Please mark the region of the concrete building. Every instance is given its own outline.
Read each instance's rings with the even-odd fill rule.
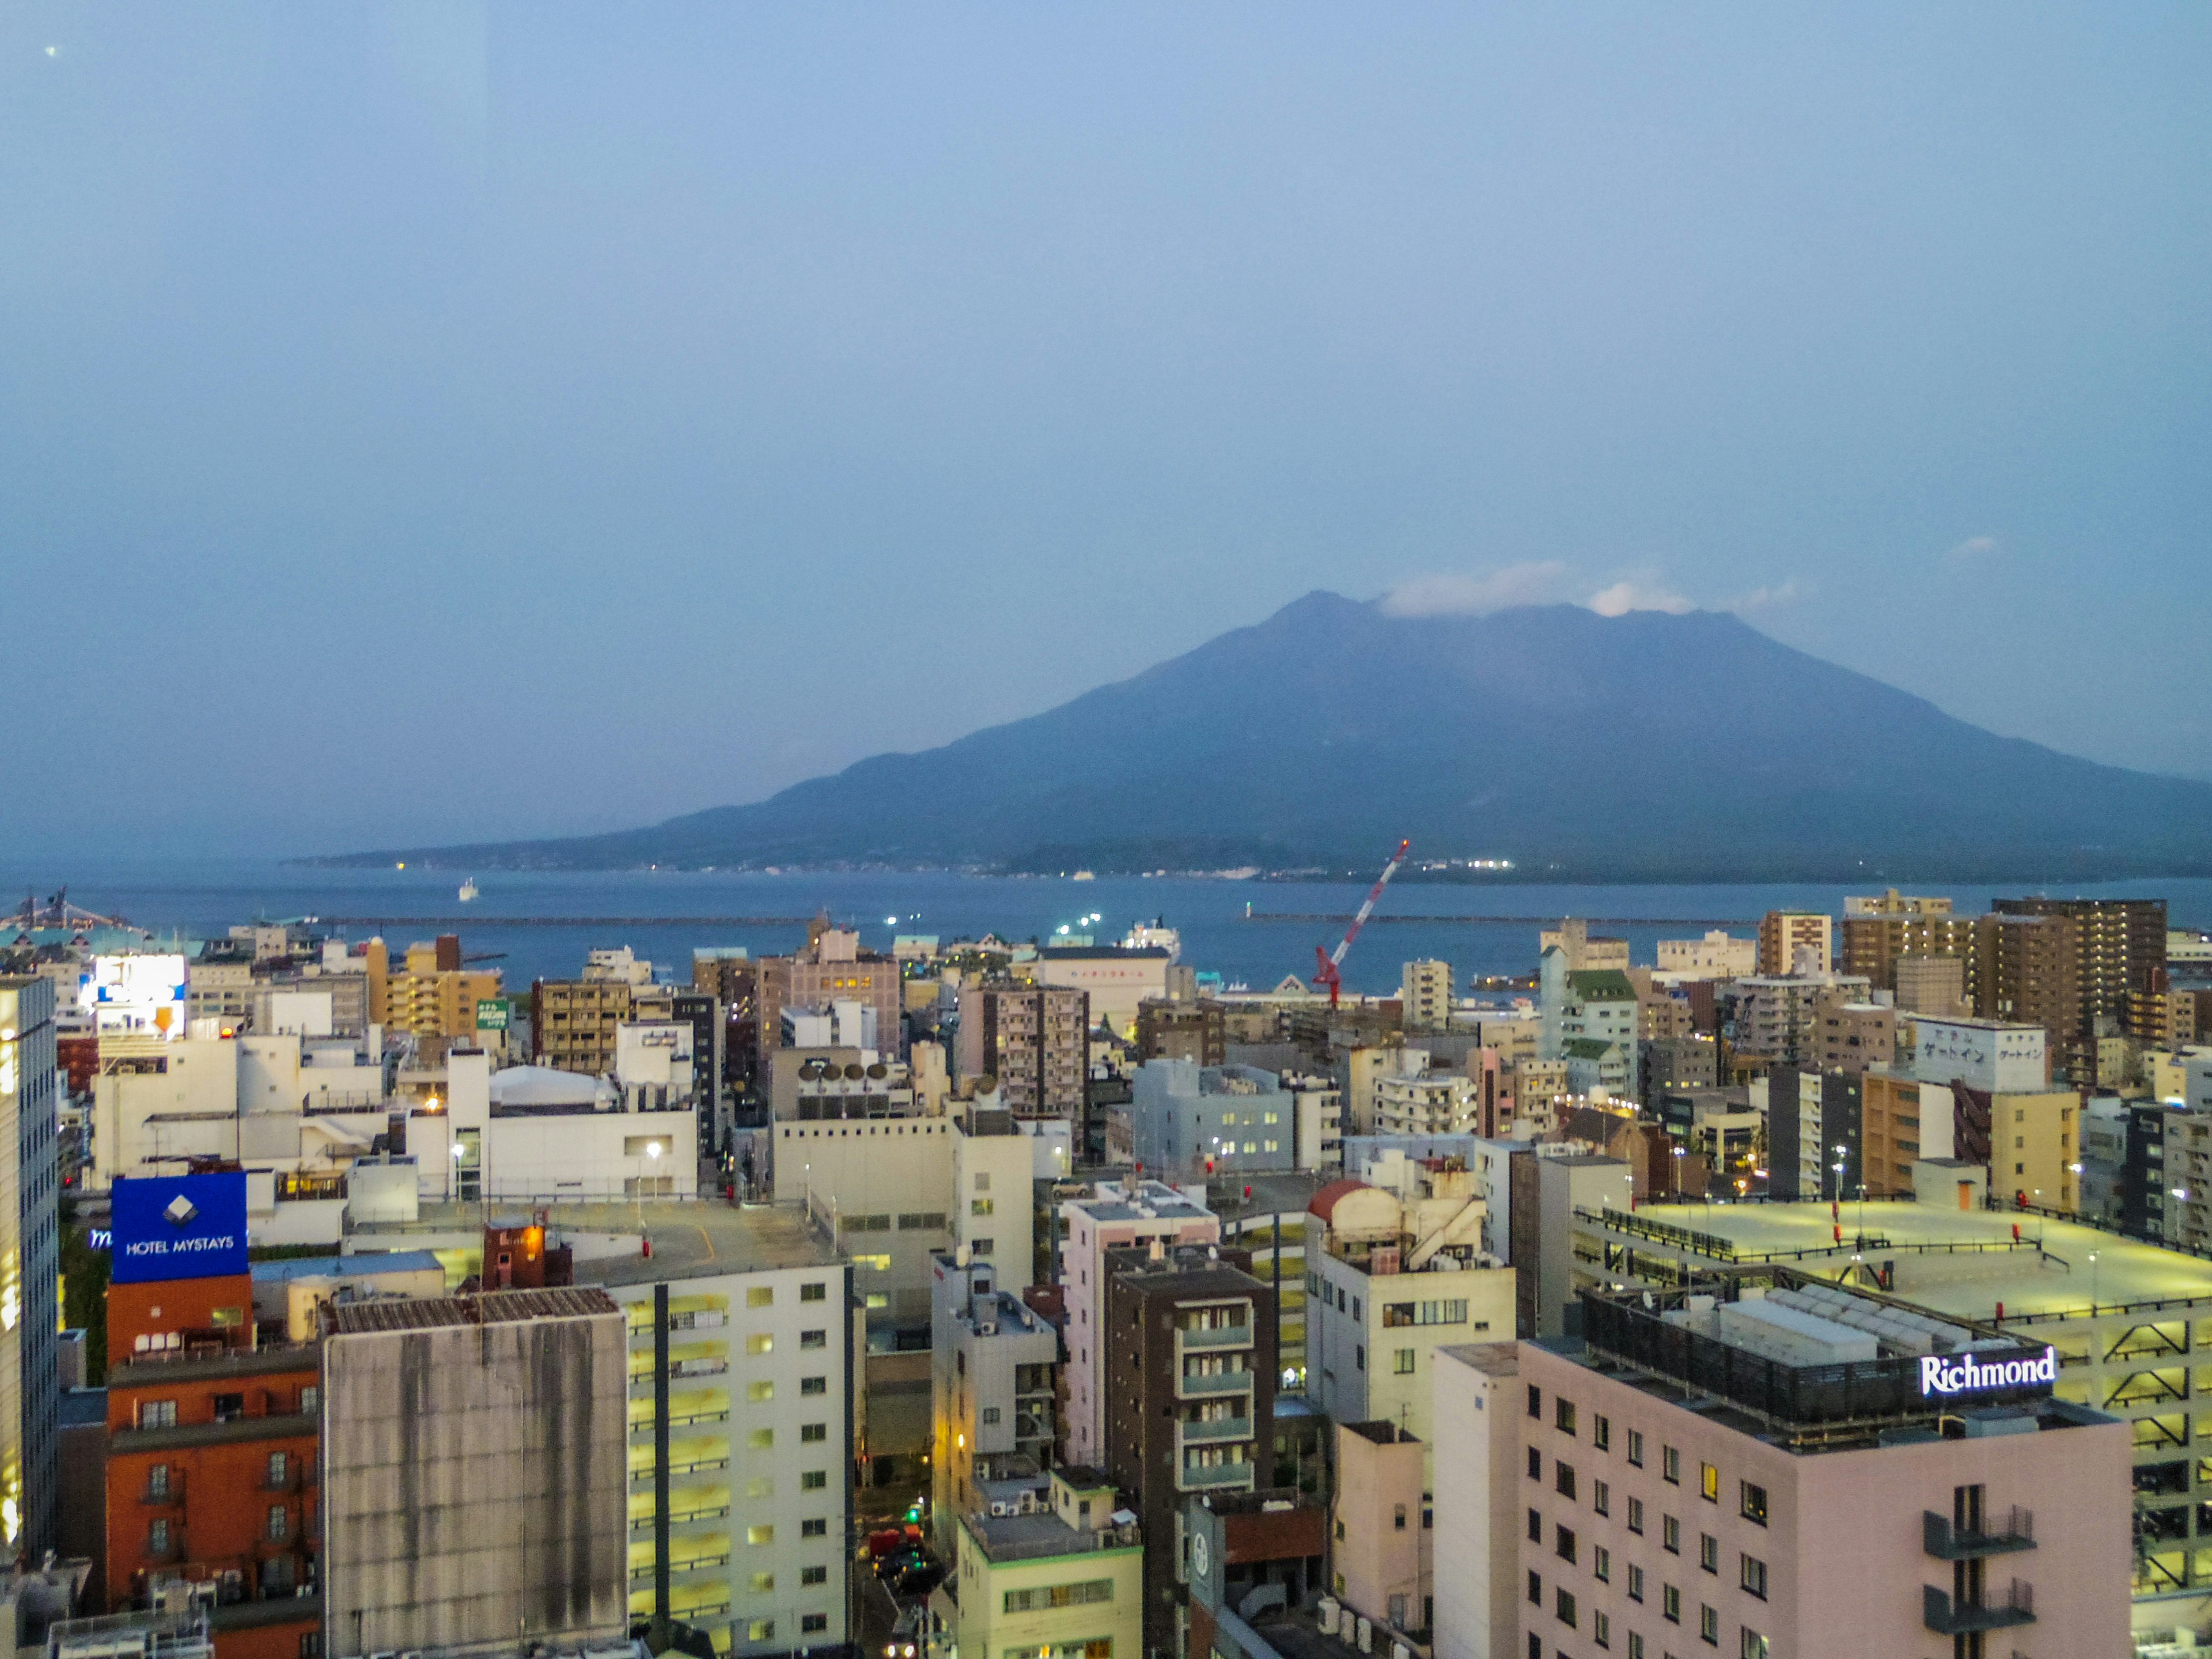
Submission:
[[[1667,1091],[1717,1087],[1718,1068],[1717,1042],[1710,1036],[1688,1036],[1647,1040],[1639,1044],[1640,1077],[1644,1097],[1649,1100]]]
[[[1061,1205],[1060,1287],[1066,1309],[1066,1460],[1074,1464],[1099,1465],[1106,1460],[1106,1285],[1108,1257],[1113,1250],[1158,1240],[1164,1244],[1202,1244],[1220,1239],[1220,1221],[1201,1203],[1158,1181],[1100,1183],[1091,1196],[1066,1200]]]
[[[1172,1059],[1188,1060],[1202,1066],[1218,1066],[1227,1063],[1227,1013],[1222,1002],[1211,997],[1183,1000],[1148,999],[1138,1006],[1134,1038],[1137,1060]]]
[[[1296,1166],[1294,1103],[1275,1073],[1248,1066],[1200,1067],[1188,1060],[1155,1060],[1146,1062],[1135,1074],[1130,1114],[1136,1160],[1143,1169],[1171,1177],[1193,1179],[1287,1170]]]
[[[932,1520],[939,1551],[952,1552],[963,1518],[990,1511],[989,1489],[996,1483],[1041,1480],[1053,1463],[1060,1350],[1058,1332],[1018,1295],[1000,1288],[991,1264],[941,1253],[934,1258],[932,1358]]]
[[[599,1289],[500,1291],[467,1298],[337,1304],[331,1310],[325,1354],[325,1652],[338,1656],[425,1649],[487,1654],[510,1650],[520,1634],[552,1644],[621,1641],[629,1630],[626,1335],[622,1311]]]
[[[1815,997],[1811,1063],[1826,1070],[1863,1072],[1874,1067],[1888,1068],[1897,1060],[1898,1014],[1893,1006],[1863,1000],[1850,992],[1838,991]]]
[[[1572,1060],[1567,1044],[1573,1042],[1618,1047],[1620,1053],[1607,1074],[1619,1079],[1614,1091],[1632,1098],[1638,1091],[1637,1054],[1640,1015],[1636,988],[1624,971],[1617,969],[1578,969],[1570,967],[1566,952],[1555,947],[1546,951],[1540,963],[1541,1010],[1544,1024],[1543,1059]]]
[[[1427,1073],[1431,1057],[1426,1050],[1395,1041],[1383,1043],[1362,1043],[1339,1053],[1335,1064],[1335,1075],[1340,1094],[1342,1119],[1346,1133],[1363,1135],[1375,1133],[1376,1091],[1382,1078],[1392,1076],[1418,1076]]]
[[[1985,1327],[1923,1316],[1926,1328],[1894,1324],[1891,1304],[1771,1270],[1706,1279],[1690,1288],[1587,1297],[1583,1342],[1459,1348],[1440,1357],[1436,1650],[1440,1659],[1504,1659],[1534,1651],[1822,1656],[1994,1651],[1990,1638],[2056,1654],[2120,1652],[2128,1640],[2128,1431],[2115,1418],[2051,1398],[2048,1349]],[[1811,1386],[1845,1370],[1853,1387]]]
[[[1563,920],[1556,929],[1539,930],[1539,956],[1555,949],[1561,953],[1565,968],[1571,971],[1615,969],[1625,973],[1630,965],[1628,945],[1625,939],[1589,935],[1585,920],[1570,917]]]
[[[1502,1340],[1516,1318],[1514,1270],[1485,1263],[1480,1243],[1485,1209],[1473,1171],[1440,1159],[1437,1167],[1402,1161],[1406,1194],[1352,1178],[1328,1184],[1310,1203],[1306,1259],[1308,1395],[1316,1407],[1340,1423],[1382,1420],[1395,1424],[1425,1442],[1428,1438],[1432,1352],[1439,1345],[1486,1337]]]
[[[1898,990],[1897,967],[1902,961],[1914,957],[1951,959],[1961,964],[1963,985],[1971,985],[1977,927],[1973,918],[1955,915],[1950,898],[1903,896],[1893,888],[1881,896],[1846,897],[1841,931],[1840,971],[1866,977],[1875,990]]]
[[[940,1640],[931,1644],[933,1659],[1001,1659],[1006,1655],[1072,1659],[1143,1659],[1144,1554],[1142,1530],[1133,1510],[1121,1508],[1111,1482],[1086,1468],[1054,1469],[1042,1504],[1031,1512],[1006,1514],[970,1509],[958,1514],[956,1576],[934,1600]]]
[[[1338,1637],[1325,1634],[1329,1511],[1323,1504],[1291,1487],[1242,1492],[1207,1492],[1187,1499],[1181,1516],[1188,1559],[1188,1624],[1182,1634],[1182,1652],[1207,1659],[1352,1659],[1354,1620],[1346,1617]]]
[[[1278,1354],[1273,1291],[1245,1269],[1249,1258],[1213,1244],[1122,1248],[1108,1261],[1104,1318],[1115,1340],[1114,1363],[1105,1368],[1105,1469],[1118,1488],[1132,1495],[1146,1538],[1173,1539],[1187,1498],[1193,1494],[1250,1492],[1267,1483],[1261,1471],[1272,1460]],[[1143,1642],[1147,1655],[1168,1656],[1180,1651],[1184,1565],[1179,1550],[1154,1547],[1144,1558]]]
[[[1773,910],[1766,913],[1758,926],[1758,974],[1769,976],[1829,973],[1835,966],[1832,946],[1833,919],[1827,914]]]
[[[1747,976],[1758,971],[1758,940],[1736,939],[1723,930],[1711,930],[1698,939],[1660,939],[1656,944],[1655,960],[1657,974],[1675,978],[1726,980]]]
[[[1060,1117],[1080,1126],[1087,1116],[1088,1034],[1091,1018],[1087,992],[1074,988],[988,984],[963,988],[959,994],[958,1072],[963,1086],[980,1079],[994,1078],[1005,1108],[1021,1116]]]
[[[1976,1016],[2008,1024],[2039,1025],[2046,1033],[2054,1075],[2069,1079],[2094,1066],[2094,1039],[2085,1042],[2081,1029],[2082,995],[2078,933],[2065,918],[2036,914],[1994,913],[1977,919],[1976,957],[1971,989]]]
[[[1433,1526],[1427,1469],[1429,1449],[1396,1422],[1387,1420],[1336,1424],[1331,1528],[1333,1570],[1329,1593],[1371,1625],[1402,1634],[1425,1635],[1433,1617]]]
[[[534,1064],[594,1077],[610,1074],[614,1069],[619,1030],[635,1018],[637,988],[624,978],[587,976],[575,981],[537,981],[532,987],[531,1009],[532,1058]]]
[[[882,1058],[896,1059],[903,1055],[902,964],[891,958],[861,951],[857,933],[830,927],[819,921],[810,926],[809,944],[791,957],[762,957],[754,965],[754,992],[758,1069],[765,1070],[773,1050],[781,1043],[781,1012],[786,1006],[825,1007],[839,1000],[858,1001],[872,1011]]]
[[[690,1197],[697,1195],[699,1121],[688,1095],[671,1102],[660,1090],[633,1087],[547,1067],[512,1067],[494,1073],[483,1049],[455,1048],[447,1057],[447,1097],[439,1109],[416,1109],[407,1119],[407,1141],[422,1199],[436,1201],[499,1199],[520,1202]]]
[[[1290,1096],[1295,1127],[1295,1167],[1303,1171],[1333,1171],[1341,1168],[1343,1127],[1341,1094],[1331,1078],[1287,1071],[1281,1074],[1281,1088]]]
[[[1133,1030],[1142,1003],[1148,999],[1165,999],[1170,994],[1170,970],[1177,953],[1164,945],[1113,947],[1073,946],[1040,949],[1027,971],[1036,985],[1079,992],[1087,996],[1088,1020],[1108,1022],[1117,1033],[1127,1035]]]
[[[1568,1310],[1580,1290],[1602,1275],[1603,1257],[1586,1262],[1577,1257],[1578,1212],[1629,1212],[1635,1177],[1626,1162],[1595,1154],[1544,1155],[1533,1149],[1515,1151],[1510,1161],[1511,1257],[1516,1298],[1516,1328],[1521,1334],[1550,1338],[1564,1334]]]
[[[896,1348],[899,1331],[913,1332],[919,1348],[930,1318],[931,1255],[953,1246],[952,1121],[944,1118],[779,1122],[774,1125],[774,1195],[777,1203],[801,1206],[828,1226],[851,1257],[872,1344]]]
[[[2077,1052],[2094,1062],[2093,1043],[2097,1037],[2123,1034],[2142,1035],[2155,1016],[2150,1012],[2166,988],[2166,908],[2165,900],[2026,898],[1993,901],[1993,915],[2046,917],[2062,922],[2072,938],[2079,999],[2071,1025]],[[2090,1088],[2106,1079],[2074,1071],[2069,1079]]]
[[[43,976],[0,976],[0,1540],[9,1550],[34,1555],[56,1545],[61,1399],[58,1350],[59,1255],[59,1083],[53,985]]]
[[[1450,963],[1429,958],[1403,963],[1400,996],[1403,1029],[1408,1032],[1440,1031],[1448,1030],[1451,1024],[1453,1000],[1453,973]]]
[[[1896,1008],[1902,1013],[1953,1019],[1971,1016],[1973,1006],[1966,979],[1967,960],[1960,956],[1903,955],[1896,958],[1890,968]]]
[[[1417,1074],[1382,1076],[1376,1079],[1372,1133],[1380,1136],[1440,1136],[1480,1132],[1483,1127],[1481,1081],[1465,1073],[1434,1068]]]

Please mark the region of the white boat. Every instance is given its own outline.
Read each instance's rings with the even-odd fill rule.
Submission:
[[[460,902],[465,902],[474,901],[479,897],[479,890],[472,877],[465,879],[458,890],[458,897]]]

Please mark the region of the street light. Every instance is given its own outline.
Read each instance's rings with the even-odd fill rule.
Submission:
[[[2093,1285],[2092,1314],[2093,1319],[2096,1314],[2099,1294],[2099,1252],[2093,1250],[2087,1254],[2087,1260],[2092,1270]]]

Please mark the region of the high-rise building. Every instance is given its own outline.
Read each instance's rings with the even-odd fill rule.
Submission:
[[[325,1604],[323,1652],[346,1659],[405,1650],[488,1650],[524,1637],[551,1646],[617,1642],[628,1637],[635,1571],[625,1442],[630,1410],[623,1315],[603,1290],[566,1288],[495,1291],[472,1297],[334,1303],[326,1312],[324,1488],[327,1506],[320,1544]]]
[[[1848,897],[1842,925],[1840,970],[1847,975],[1863,975],[1875,990],[1896,990],[1898,963],[1910,957],[1957,958],[1970,995],[1976,928],[1975,918],[1954,915],[1950,898],[1901,896],[1893,889],[1877,897]]]
[[[932,1414],[933,1523],[940,1550],[952,1548],[961,1517],[989,1510],[988,1490],[995,1482],[1040,1481],[1053,1462],[1060,1338],[1055,1329],[1018,1296],[1000,1288],[991,1263],[965,1260],[965,1251],[933,1257]]]
[[[533,1061],[538,1065],[592,1076],[605,1076],[614,1071],[618,1029],[635,1017],[635,988],[622,980],[536,981],[532,991],[532,1035]]]
[[[2031,914],[1993,913],[1978,919],[1975,981],[1972,989],[1976,1014],[1985,1020],[2038,1025],[2045,1031],[2053,1069],[2070,1079],[2094,1063],[2094,1042],[2082,1042],[2080,1018],[2082,1005],[2077,931],[2066,918]]]
[[[35,1554],[55,1546],[61,1408],[58,1352],[59,1254],[59,1089],[53,984],[43,976],[0,976],[0,1539],[9,1551]]]
[[[2117,1085],[2123,1079],[2100,1078],[2096,1073],[2098,1038],[2120,1035],[2155,1036],[2146,1029],[2157,1021],[2158,1000],[2166,989],[2166,907],[2164,900],[2027,898],[1994,901],[1994,915],[2042,917],[2058,921],[2069,933],[2076,1001],[2068,1058],[2069,1079],[2085,1085]]]
[[[893,958],[861,951],[857,933],[830,927],[818,921],[811,926],[808,944],[791,957],[763,957],[755,964],[754,989],[758,1068],[764,1074],[770,1054],[782,1043],[782,1012],[787,1007],[823,1008],[839,1001],[860,1002],[873,1012],[878,1051],[887,1058],[900,1058],[903,1054],[902,964]]]
[[[1973,1006],[1966,975],[1971,956],[1905,955],[1896,958],[1891,969],[1894,1006],[1901,1012],[1949,1018],[1971,1015]]]
[[[1194,1493],[1242,1493],[1272,1483],[1278,1322],[1272,1287],[1250,1273],[1248,1254],[1215,1245],[1155,1245],[1115,1250],[1107,1262],[1106,1322],[1114,1336],[1114,1361],[1106,1370],[1105,1471],[1118,1488],[1134,1496],[1144,1534],[1153,1540],[1172,1539],[1187,1498]],[[1145,1552],[1144,1644],[1147,1654],[1178,1652],[1182,1565],[1175,1549],[1154,1547]]]
[[[1208,998],[1179,1001],[1150,998],[1139,1006],[1134,1037],[1137,1060],[1170,1059],[1188,1060],[1201,1066],[1217,1066],[1226,1063],[1226,1013],[1219,1000]]]
[[[1402,1024],[1407,1031],[1443,1031],[1449,1029],[1453,999],[1453,973],[1450,963],[1429,958],[1404,963],[1401,969],[1401,1002]]]
[[[960,993],[959,1069],[963,1080],[995,1077],[1001,1103],[1017,1115],[1068,1118],[1076,1127],[1079,1143],[1087,1111],[1090,994],[1083,989],[1007,984],[964,987]]]
[[[1775,910],[1767,912],[1759,923],[1758,939],[1758,972],[1764,975],[1785,975],[1802,972],[1800,952],[1810,951],[1809,966],[1813,973],[1826,973],[1832,969],[1832,918],[1826,914]]]

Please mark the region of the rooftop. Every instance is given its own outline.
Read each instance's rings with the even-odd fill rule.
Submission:
[[[544,1318],[578,1318],[620,1314],[621,1310],[602,1290],[566,1287],[555,1289],[492,1291],[465,1297],[387,1299],[332,1303],[326,1311],[329,1335],[338,1336],[522,1322]]]
[[[257,1281],[284,1281],[295,1279],[321,1277],[359,1277],[370,1274],[422,1271],[444,1271],[438,1257],[428,1250],[414,1251],[371,1252],[354,1255],[283,1259],[251,1262],[251,1277]]]
[[[1637,1216],[1726,1241],[1740,1258],[1806,1252],[1798,1263],[1811,1271],[1832,1273],[1847,1264],[1855,1250],[1874,1266],[1894,1260],[1899,1295],[1919,1306],[1951,1317],[1988,1318],[2002,1302],[2008,1319],[2087,1312],[2094,1297],[2099,1306],[2212,1298],[2212,1262],[2075,1222],[2022,1213],[1953,1209],[1901,1201],[1843,1205],[1844,1245],[1838,1248],[1826,1203],[1643,1205]],[[2014,1224],[2018,1224],[2021,1243],[2013,1247]]]
[[[550,1232],[562,1239],[597,1234],[620,1244],[612,1254],[589,1255],[580,1249],[574,1269],[578,1284],[623,1286],[708,1275],[831,1265],[842,1258],[799,1204],[733,1206],[714,1199],[692,1201],[559,1203],[545,1206]],[[362,1249],[480,1249],[488,1210],[478,1203],[425,1201],[415,1223],[356,1223],[351,1237]],[[641,1235],[653,1244],[650,1258],[634,1242]]]
[[[1139,1528],[1133,1525],[1088,1528],[1072,1527],[1054,1514],[1047,1512],[1005,1516],[970,1514],[963,1517],[963,1526],[994,1565],[1120,1548],[1138,1549],[1140,1540]]]

